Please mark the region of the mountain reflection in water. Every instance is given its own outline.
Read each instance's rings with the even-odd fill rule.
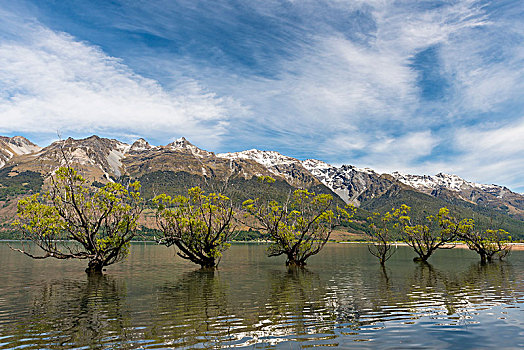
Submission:
[[[474,253],[457,249],[437,252],[431,264],[413,263],[411,251],[403,246],[383,269],[362,245],[328,245],[320,255],[312,258],[307,269],[287,269],[282,261],[265,257],[265,245],[234,245],[226,254],[218,271],[212,272],[196,270],[194,266],[174,257],[173,250],[149,244],[134,244],[128,262],[109,267],[106,275],[89,277],[83,272],[82,263],[57,261],[33,261],[10,250],[5,244],[0,243],[0,263],[5,272],[0,289],[0,349],[23,347],[30,349],[109,348],[213,348],[234,347],[257,348],[301,348],[315,346],[335,346],[341,348],[488,348],[492,347],[515,348],[524,346],[524,254],[515,251],[508,261],[481,265]]]

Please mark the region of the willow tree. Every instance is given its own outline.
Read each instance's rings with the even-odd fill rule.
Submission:
[[[292,195],[282,205],[275,200],[263,201],[259,199],[244,201],[243,206],[248,215],[254,223],[252,227],[266,234],[272,242],[268,249],[268,257],[284,255],[287,257],[286,266],[305,266],[308,258],[320,252],[327,242],[334,227],[339,224],[341,220],[350,220],[355,211],[355,207],[349,206],[342,208],[337,207],[334,211],[332,206],[333,198],[330,194],[316,194],[303,189],[293,191]]]
[[[369,231],[368,234],[372,243],[367,246],[370,253],[374,256],[378,258],[381,265],[384,266],[386,261],[389,260],[396,251],[393,246],[392,242],[399,236],[400,229],[399,218],[408,215],[407,207],[402,206],[401,208],[393,208],[392,210],[382,214],[375,212],[367,219]]]
[[[178,248],[177,255],[198,264],[203,268],[213,269],[217,267],[223,252],[231,246],[228,242],[235,231],[233,203],[229,198],[219,193],[210,193],[206,195],[203,190],[198,187],[189,188],[187,197],[180,195],[173,198],[165,194],[159,195],[153,199],[157,206],[156,215],[157,226],[163,233],[163,237],[158,242],[168,246],[174,245]]]
[[[459,220],[450,215],[449,209],[441,207],[436,215],[430,215],[418,219],[407,216],[411,208],[406,205],[402,205],[400,210],[406,213],[398,218],[401,224],[403,232],[403,239],[415,252],[418,256],[412,260],[426,262],[429,258],[436,250],[457,239],[462,235],[467,233],[472,227],[469,219]]]
[[[17,219],[13,224],[22,231],[22,240],[30,240],[40,248],[40,252],[33,252],[30,245],[22,244],[22,249],[13,249],[21,252],[34,259],[54,258],[59,259],[88,259],[87,273],[100,273],[104,267],[123,260],[128,254],[130,242],[137,230],[137,222],[142,209],[142,202],[139,182],[132,183],[127,186],[111,182],[100,188],[93,187],[72,167],[60,167],[50,179],[50,189],[44,193],[38,193],[18,201]]]
[[[509,233],[502,229],[485,229],[485,230],[473,228],[461,234],[461,238],[466,241],[469,249],[479,253],[482,263],[490,262],[495,258],[502,259],[509,254],[511,246],[509,243],[511,242],[511,237]]]

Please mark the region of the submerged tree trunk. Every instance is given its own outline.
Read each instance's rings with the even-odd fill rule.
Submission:
[[[428,252],[430,253],[419,255],[418,257],[414,257],[413,260],[415,262],[427,262],[427,261],[432,254],[432,252]]]
[[[98,260],[91,260],[90,262],[89,260],[88,266],[85,271],[89,274],[101,274],[103,270],[104,265],[102,261]]]
[[[481,259],[481,263],[486,263],[487,261],[487,257],[485,253],[481,252],[479,252],[480,257]]]
[[[209,259],[207,260],[198,262],[203,270],[215,270],[217,267],[217,263],[216,265],[215,259]]]
[[[301,260],[297,259],[294,255],[288,255],[288,257],[286,261],[286,266],[291,267],[302,267],[306,266],[306,264],[305,260]]]

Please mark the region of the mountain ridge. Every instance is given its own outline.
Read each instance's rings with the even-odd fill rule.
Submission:
[[[348,164],[344,164],[338,167],[321,160],[313,159],[300,160],[277,152],[253,149],[236,152],[230,152],[216,153],[201,149],[190,142],[183,136],[165,145],[153,146],[142,137],[130,144],[114,139],[98,137],[96,134],[82,139],[75,139],[70,137],[65,140],[58,140],[45,147],[41,147],[33,143],[23,136],[0,136],[0,168],[4,167],[9,160],[16,156],[26,155],[39,152],[55,145],[64,144],[66,149],[71,148],[70,144],[74,142],[84,144],[91,140],[106,140],[115,144],[114,153],[119,153],[115,158],[119,159],[130,153],[170,148],[174,150],[187,150],[199,157],[210,156],[226,159],[250,159],[269,168],[276,166],[297,163],[309,170],[324,169],[351,169],[357,172],[380,175],[389,175],[401,182],[416,189],[425,191],[443,186],[451,190],[457,191],[459,185],[464,184],[484,190],[500,192],[507,191],[524,196],[524,193],[515,192],[505,186],[494,184],[484,184],[472,182],[453,174],[440,173],[433,175],[423,174],[425,175],[408,174],[395,171],[391,173],[378,173],[370,168],[361,168]],[[9,155],[2,159],[4,153]],[[82,159],[82,154],[76,156]],[[446,179],[448,186],[444,186]],[[112,166],[115,171],[116,166]]]
[[[512,191],[504,186],[480,184],[471,182],[454,175],[439,173],[435,175],[411,175],[398,172],[381,174],[369,168],[359,168],[353,165],[334,166],[323,161],[314,159],[301,160],[272,151],[264,151],[253,149],[239,152],[215,153],[201,149],[182,137],[166,145],[154,146],[141,137],[131,144],[93,135],[83,139],[69,139],[56,141],[45,147],[39,147],[23,137],[0,137],[0,161],[0,169],[11,169],[8,173],[13,175],[28,172],[38,174],[44,179],[61,165],[65,165],[64,154],[69,158],[69,162],[80,170],[90,181],[102,183],[116,181],[121,177],[140,178],[144,181],[162,181],[173,185],[178,181],[205,183],[209,179],[216,181],[231,178],[255,186],[250,179],[262,176],[271,176],[293,188],[307,188],[336,195],[345,203],[369,207],[370,203],[387,203],[387,198],[401,197],[413,191],[426,195],[425,200],[429,203],[433,197],[455,205],[474,208],[479,211],[492,210],[524,221],[524,195]],[[151,192],[155,193],[154,184],[146,184]],[[176,181],[177,174],[186,173]]]

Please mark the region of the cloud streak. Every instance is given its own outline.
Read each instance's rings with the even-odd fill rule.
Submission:
[[[66,135],[73,134],[99,133],[127,139],[136,135],[158,140],[185,135],[209,147],[216,147],[228,125],[228,113],[239,106],[230,98],[223,98],[203,88],[195,80],[187,79],[177,82],[177,86],[167,90],[154,80],[143,77],[135,73],[118,59],[109,56],[96,47],[80,41],[64,33],[58,33],[38,25],[32,25],[22,41],[3,42],[0,46],[0,82],[3,93],[0,99],[0,133],[27,133],[56,134],[57,130]]]
[[[211,7],[207,1],[190,0],[139,2],[118,1],[96,4],[79,1],[70,6],[61,3],[45,4],[28,0],[37,10],[34,14],[38,21],[29,26],[26,20],[11,16],[18,29],[4,36],[0,48],[0,80],[6,88],[0,96],[1,115],[9,116],[0,122],[0,132],[52,133],[55,129],[80,134],[87,132],[117,137],[143,136],[162,144],[177,136],[184,135],[200,146],[219,152],[254,148],[271,149],[300,158],[317,158],[336,164],[346,163],[388,171],[436,173],[446,171],[478,181],[499,183],[523,192],[524,186],[519,179],[524,172],[518,151],[507,150],[501,142],[483,150],[478,140],[506,135],[516,145],[523,145],[510,131],[520,129],[524,106],[524,51],[520,44],[524,39],[523,8],[518,0],[382,1],[215,1]],[[490,159],[483,163],[475,160],[481,156]]]

